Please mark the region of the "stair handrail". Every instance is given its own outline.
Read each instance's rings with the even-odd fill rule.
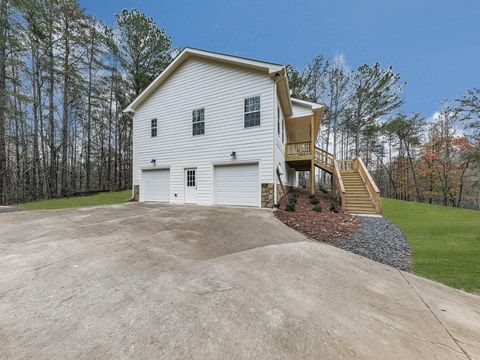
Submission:
[[[337,166],[337,162],[335,158],[333,158],[333,172],[335,183],[335,197],[340,203],[343,211],[344,210],[345,210],[346,201],[345,200],[345,193],[346,193],[342,178],[341,177],[340,171],[338,167]]]
[[[315,145],[315,150],[314,159],[323,163],[330,167],[334,167],[334,161],[335,159],[333,154],[328,152],[328,151],[323,149],[316,146]],[[317,156],[317,153],[322,154]]]
[[[362,159],[358,156],[353,159],[354,163],[354,167],[358,170],[359,174],[361,177],[374,204],[375,209],[377,213],[380,213],[380,192],[370,173],[367,169]]]

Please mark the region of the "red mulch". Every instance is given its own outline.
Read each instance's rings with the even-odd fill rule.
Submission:
[[[290,193],[280,201],[280,208],[275,211],[275,216],[287,225],[315,240],[325,242],[337,246],[341,245],[342,242],[350,238],[353,232],[357,230],[359,223],[356,217],[344,212],[334,213],[330,209],[332,198],[326,194],[318,193],[317,197],[320,201],[322,212],[316,212],[312,210],[315,205],[310,204],[309,191],[300,188],[295,190],[300,193],[298,199],[295,212],[290,212],[285,210],[285,206],[290,196]]]

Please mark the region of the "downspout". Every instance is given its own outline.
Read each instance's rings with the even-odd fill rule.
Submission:
[[[121,111],[124,113],[132,119],[132,172],[131,177],[132,175],[131,182],[132,180],[131,186],[132,184],[131,193],[131,197],[129,201],[134,201],[135,199],[135,187],[133,179],[134,178],[133,157],[133,127],[134,111]]]
[[[282,78],[278,72],[277,72],[274,79],[273,94],[274,98],[273,99],[273,136],[273,181],[274,189],[274,206],[278,205],[277,184],[277,179],[276,172],[277,168],[276,159],[276,130],[277,132],[276,126],[277,106],[277,82],[281,80]]]

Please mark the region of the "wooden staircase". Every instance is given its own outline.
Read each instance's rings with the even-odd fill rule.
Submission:
[[[344,170],[340,171],[341,177],[345,190],[345,202],[344,206],[347,211],[354,214],[377,214],[376,208],[364,183],[358,171],[352,169],[350,170]]]
[[[339,160],[335,159],[334,155],[325,150],[314,146],[313,142],[303,141],[304,142],[287,143],[285,149],[285,158],[289,165],[299,171],[310,171],[311,174],[314,166],[319,168],[328,173],[332,174],[333,180],[332,194],[340,203],[343,209],[355,214],[380,214],[379,191],[369,172],[366,168],[363,162],[359,157],[349,160]],[[314,175],[311,180],[312,186],[311,191],[314,192]]]

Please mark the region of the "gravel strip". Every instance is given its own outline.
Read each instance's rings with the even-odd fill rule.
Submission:
[[[404,234],[396,225],[381,217],[358,217],[361,222],[360,227],[352,236],[349,240],[347,240],[342,244],[341,248],[352,252],[405,271],[411,271],[412,266],[411,259],[411,248]]]
[[[0,213],[7,213],[11,212],[22,211],[22,209],[12,206],[0,206]]]

